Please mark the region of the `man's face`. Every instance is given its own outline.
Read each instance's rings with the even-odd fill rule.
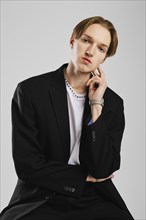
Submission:
[[[89,72],[93,71],[103,62],[106,57],[107,52],[110,45],[111,39],[110,33],[107,29],[102,26],[98,24],[91,24],[85,31],[82,36],[78,39],[71,38],[70,42],[71,46],[71,61],[77,70],[81,71],[82,72]]]

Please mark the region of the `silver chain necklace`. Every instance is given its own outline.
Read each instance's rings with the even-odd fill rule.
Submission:
[[[75,97],[80,99],[81,98],[85,98],[86,97],[86,93],[82,95],[80,95],[76,93],[75,92],[72,87],[68,82],[64,71],[64,77],[66,84],[71,91],[72,93]]]

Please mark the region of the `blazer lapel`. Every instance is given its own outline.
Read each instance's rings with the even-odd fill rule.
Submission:
[[[84,110],[83,117],[83,127],[85,125],[86,127],[86,124],[90,121],[87,121],[91,119],[91,110],[89,104],[88,91],[87,92],[87,96],[86,97]]]
[[[54,72],[54,78],[52,78],[51,85],[49,92],[52,103],[57,120],[61,136],[62,143],[63,149],[64,147],[65,162],[69,162],[68,161],[70,154],[70,138],[69,119],[68,108],[67,99],[67,95],[66,91],[65,82],[63,74],[63,67],[65,67],[64,65],[56,72],[58,73]],[[56,138],[58,138],[57,136]]]

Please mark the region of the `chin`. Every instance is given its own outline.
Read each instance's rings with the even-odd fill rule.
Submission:
[[[84,65],[85,64],[79,64],[75,67],[77,67],[78,71],[86,73],[88,73],[92,71],[90,67],[89,69],[89,67]]]

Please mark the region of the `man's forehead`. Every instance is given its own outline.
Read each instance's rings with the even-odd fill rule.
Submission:
[[[111,36],[109,30],[106,29],[106,28],[99,24],[93,24],[89,26],[83,33],[83,35],[87,37],[91,40],[96,42],[100,42],[99,41],[103,44],[104,44],[108,47],[109,47],[111,40]]]

